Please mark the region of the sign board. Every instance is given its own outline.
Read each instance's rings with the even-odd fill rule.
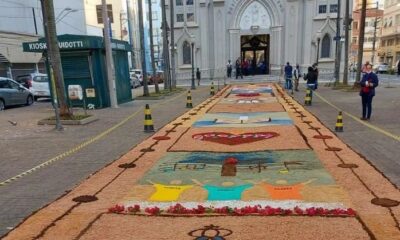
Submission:
[[[88,88],[84,90],[86,91],[86,97],[89,98],[94,98],[96,97],[95,90],[94,88]]]
[[[68,95],[70,100],[82,100],[83,98],[83,91],[81,85],[69,85],[68,88]]]

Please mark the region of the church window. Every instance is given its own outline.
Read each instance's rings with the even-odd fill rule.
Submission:
[[[184,14],[177,14],[177,22],[184,22]]]
[[[331,47],[331,39],[328,33],[323,37],[321,47],[321,58],[328,58],[330,57]]]
[[[191,48],[190,44],[186,41],[185,41],[182,46],[183,60],[183,64],[191,64]]]
[[[319,5],[319,14],[323,14],[327,13],[327,5],[325,4],[321,5]]]
[[[187,16],[187,21],[190,22],[194,22],[194,13],[188,13]]]
[[[331,4],[330,7],[330,13],[337,13],[338,11],[338,5],[336,4]]]

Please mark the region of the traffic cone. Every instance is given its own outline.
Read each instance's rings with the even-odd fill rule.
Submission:
[[[154,132],[154,127],[150,109],[149,104],[146,104],[144,112],[145,114],[144,127],[144,131],[147,132]]]
[[[191,91],[188,91],[187,96],[186,108],[193,108],[192,102]]]
[[[305,104],[306,106],[310,106],[312,105],[311,90],[308,88],[307,87],[305,99]]]
[[[212,82],[211,84],[210,95],[215,95],[214,83]]]
[[[343,118],[342,113],[340,110],[339,113],[337,117],[337,123],[336,121],[335,131],[338,132],[343,132]]]

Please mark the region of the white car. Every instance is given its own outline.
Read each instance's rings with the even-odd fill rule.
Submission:
[[[142,70],[140,69],[132,69],[130,72],[130,74],[135,74],[139,80],[142,85],[143,83],[143,77]]]
[[[47,74],[37,73],[30,73],[32,74],[22,75],[17,77],[16,81],[21,84],[26,88],[30,90],[30,91],[34,96],[35,101],[39,98],[50,98],[51,96],[50,91],[49,80]]]
[[[386,63],[381,63],[377,65],[374,69],[375,72],[378,73],[388,73],[389,69],[389,65]]]

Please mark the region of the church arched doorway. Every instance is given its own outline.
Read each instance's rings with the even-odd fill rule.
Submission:
[[[270,69],[269,68],[269,59],[270,37],[268,34],[264,34],[260,35],[241,35],[241,50],[242,70],[245,75],[254,75],[269,74]]]

